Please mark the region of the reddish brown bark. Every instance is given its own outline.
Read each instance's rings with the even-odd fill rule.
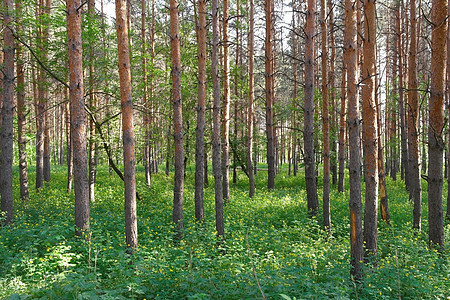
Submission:
[[[346,145],[345,141],[346,123],[346,90],[347,78],[346,80],[347,74],[347,68],[343,60],[342,70],[341,87],[341,99],[340,110],[339,133],[339,141],[338,158],[339,162],[338,175],[338,192],[344,192],[345,171]]]
[[[417,36],[416,29],[417,24],[416,15],[416,4],[415,0],[411,0],[410,3],[410,35],[409,59],[408,82],[408,133],[409,143],[408,147],[410,176],[410,198],[412,198],[414,204],[413,215],[413,227],[421,231],[421,218],[422,194],[420,173],[419,154],[419,111],[418,94],[417,90],[418,86],[417,79],[417,53],[416,40]]]
[[[325,0],[320,0],[321,11],[320,14],[321,36],[321,48],[322,52],[321,59],[322,83],[322,121],[323,125],[322,129],[323,139],[323,208],[323,225],[326,230],[330,230],[331,226],[330,203],[330,159],[329,122],[329,114],[328,91],[328,69],[327,62],[328,58],[327,51],[327,33],[326,12]]]
[[[333,3],[332,0],[327,0],[328,6],[328,31],[330,38],[330,42],[329,49],[331,50],[329,62],[330,64],[330,70],[328,75],[330,95],[330,100],[329,98],[331,112],[330,117],[331,117],[330,124],[330,145],[331,149],[330,160],[331,158],[330,165],[332,176],[332,184],[335,186],[338,180],[337,165],[337,143],[338,121],[338,115],[336,97],[336,93],[335,82],[336,78],[335,71],[336,49],[335,44],[334,21]]]
[[[183,229],[183,202],[184,180],[184,158],[182,109],[181,86],[181,67],[180,46],[180,42],[178,10],[178,4],[177,0],[170,0],[170,36],[172,68],[172,93],[174,132],[175,148],[175,168],[174,189],[173,212],[173,221],[176,225],[176,239],[183,237],[182,231]]]
[[[1,224],[6,225],[13,221],[13,175],[12,171],[13,157],[13,119],[15,106],[14,95],[14,46],[15,46],[13,34],[14,27],[13,22],[13,14],[14,4],[13,0],[3,0],[3,7],[4,27],[3,36],[3,51],[4,55],[3,66],[3,87],[1,100],[2,104],[1,110],[0,144],[0,164],[1,168],[0,183],[1,207],[1,212],[5,214]]]
[[[133,105],[131,87],[131,78],[128,31],[126,0],[116,0],[116,26],[118,46],[119,69],[122,120],[122,130],[123,148],[125,200],[125,221],[126,243],[128,249],[132,252],[137,248],[138,244],[137,219],[136,196],[135,163],[135,145],[134,136],[133,113]]]
[[[361,189],[360,142],[360,130],[359,105],[357,87],[358,72],[357,71],[357,53],[356,30],[356,3],[350,0],[345,0],[345,21],[344,44],[344,60],[347,67],[347,86],[348,108],[349,144],[350,160],[349,167],[350,197],[349,201],[350,213],[351,262],[351,274],[356,281],[360,281],[362,277],[363,239],[361,209],[362,205],[361,200]]]
[[[25,133],[26,117],[27,109],[25,99],[25,81],[23,48],[21,43],[16,43],[16,65],[17,87],[17,106],[18,140],[19,162],[20,192],[21,200],[28,201],[29,199],[27,164],[27,159],[26,146],[27,142]],[[22,1],[19,0],[15,2],[16,8],[16,12],[19,19],[17,20],[18,27],[17,29],[20,33],[23,29],[21,17],[22,11]]]
[[[81,12],[78,8],[82,5],[80,0],[67,0],[67,31],[68,35],[69,67],[70,104],[72,147],[73,145],[73,169],[74,181],[75,203],[75,225],[76,235],[83,236],[88,239],[90,238],[89,228],[90,224],[90,217],[88,187],[87,169],[86,140],[86,125],[84,105],[84,91],[82,57],[81,24]]]
[[[253,134],[254,102],[254,37],[254,0],[250,0],[249,15],[249,21],[250,25],[249,30],[248,47],[249,63],[249,86],[248,103],[247,126],[248,143],[247,148],[247,167],[249,179],[249,197],[253,197],[255,192],[255,183],[253,171]]]
[[[275,188],[275,160],[274,141],[273,118],[273,112],[274,90],[272,77],[274,76],[273,71],[273,39],[272,20],[273,16],[272,5],[273,0],[265,0],[264,4],[265,10],[265,34],[266,32],[265,41],[265,86],[266,108],[266,126],[267,148],[268,179],[268,189],[270,190]]]
[[[307,0],[306,25],[305,33],[306,35],[305,48],[305,90],[304,113],[304,151],[305,177],[307,196],[307,202],[308,212],[313,215],[316,215],[318,210],[318,201],[316,181],[314,146],[314,75],[314,56],[315,18],[316,0]]]
[[[447,63],[446,76],[447,74],[446,81],[446,89],[447,103],[450,103],[450,18],[448,18],[447,31]],[[448,189],[447,196],[447,200],[446,219],[450,221],[450,189]],[[448,141],[449,145],[448,147],[449,155],[449,163],[450,161],[450,125],[448,129],[449,131],[449,137]],[[449,174],[447,178],[448,180],[448,186],[450,186],[450,176]],[[448,14],[450,17],[450,5],[448,5]]]
[[[205,153],[204,140],[205,120],[206,98],[206,87],[207,83],[206,64],[206,37],[207,33],[206,22],[206,0],[198,0],[198,15],[197,28],[198,54],[198,91],[197,114],[196,140],[195,165],[195,216],[198,221],[201,221],[204,217],[203,190],[205,174],[204,169],[205,160],[204,159]]]
[[[363,121],[363,143],[365,150],[365,177],[366,181],[365,196],[364,229],[364,237],[366,256],[377,255],[377,223],[378,201],[378,152],[377,119],[375,99],[376,85],[375,79],[376,71],[376,9],[374,0],[364,0],[364,39],[362,76],[363,80],[362,85]]]
[[[44,134],[43,169],[43,178],[45,182],[49,182],[51,173],[50,166],[51,153],[50,152],[50,123],[49,112],[48,108],[49,106],[48,86],[47,88],[48,81],[47,77],[46,72],[42,67],[41,70],[42,81],[38,83],[41,85],[39,91],[40,93],[40,100],[43,101]],[[45,0],[45,3],[43,7],[43,13],[44,17],[42,22],[43,27],[42,46],[43,55],[42,59],[44,62],[48,60],[47,48],[49,43],[50,17],[51,0]]]
[[[444,79],[445,67],[446,53],[447,24],[446,20],[447,16],[448,5],[447,0],[433,0],[431,17],[432,27],[431,48],[432,46],[431,65],[431,78],[429,108],[429,124],[428,147],[429,166],[428,171],[428,206],[429,242],[442,250],[444,247],[443,214],[442,199],[443,173],[443,161],[444,143],[443,139],[444,117]]]
[[[398,66],[398,90],[400,125],[401,149],[401,178],[405,180],[405,184],[407,189],[409,190],[409,173],[408,160],[407,137],[405,119],[404,91],[404,83],[403,78],[404,74],[403,63],[403,55],[402,50],[405,46],[402,40],[402,34],[400,14],[400,5],[398,5],[397,10],[396,27],[397,25],[397,44]]]

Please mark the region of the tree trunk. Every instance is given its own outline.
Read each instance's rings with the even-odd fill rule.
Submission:
[[[65,129],[66,133],[67,153],[67,183],[66,187],[67,193],[70,193],[72,189],[73,177],[73,152],[71,132],[71,127],[70,122],[71,118],[70,113],[70,101],[64,106],[65,112]],[[64,91],[65,99],[68,100],[70,99],[70,93],[69,88],[65,88]]]
[[[17,42],[16,45],[16,58],[17,56],[16,65],[17,87],[17,102],[18,136],[19,166],[20,188],[20,198],[26,202],[28,202],[29,198],[27,164],[27,156],[26,147],[27,141],[25,133],[26,117],[27,110],[25,96],[25,80],[24,65],[23,48],[21,43]],[[22,0],[17,0],[15,4],[17,17],[19,18],[17,23],[18,25],[17,31],[22,32],[23,28],[22,23]]]
[[[266,125],[267,147],[268,180],[268,189],[271,190],[275,188],[275,161],[273,127],[273,96],[274,89],[272,76],[273,78],[273,41],[272,20],[273,16],[272,7],[272,0],[265,0],[264,4],[265,8],[265,34],[266,32],[265,40],[265,85],[266,107]]]
[[[41,67],[41,71],[42,81],[38,84],[40,84],[40,98],[43,102],[43,108],[44,106],[43,114],[44,122],[43,120],[44,128],[43,169],[43,178],[45,182],[50,182],[50,161],[51,157],[50,148],[50,126],[49,113],[48,108],[50,99],[48,95],[47,78],[46,71]],[[44,13],[47,17],[43,18],[43,24],[44,28],[42,45],[43,57],[42,59],[45,63],[48,59],[48,55],[46,50],[49,44],[50,12],[51,4],[51,0],[45,0]]]
[[[215,185],[215,208],[216,230],[218,236],[224,237],[223,199],[222,186],[221,152],[220,131],[220,111],[221,105],[220,100],[220,88],[218,64],[219,64],[219,21],[218,0],[212,0],[212,28],[213,32],[211,67],[213,83],[213,126],[212,149],[213,153],[212,158],[213,169]]]
[[[443,137],[444,119],[444,82],[445,64],[443,63],[446,59],[445,52],[447,33],[447,23],[446,21],[448,4],[446,0],[433,0],[431,17],[432,27],[431,48],[432,46],[431,63],[431,81],[430,92],[429,115],[429,128],[428,143],[429,147],[428,192],[428,204],[429,242],[443,251],[444,245],[443,217],[442,196],[443,176],[442,172],[444,145]]]
[[[345,160],[346,156],[345,152],[346,148],[345,138],[346,126],[346,99],[347,69],[346,63],[347,62],[343,61],[342,69],[341,88],[341,101],[340,114],[339,137],[339,146],[338,155],[339,165],[338,174],[339,172],[338,181],[338,192],[344,192],[345,172]]]
[[[450,18],[448,18],[447,39],[447,54],[446,83],[446,89],[447,103],[450,103]],[[446,220],[450,220],[450,189],[448,189],[447,200]],[[450,168],[450,127],[448,128],[449,132],[449,139],[448,143],[449,143],[448,149],[449,153],[449,161],[448,165]],[[448,181],[448,186],[450,186],[450,175],[449,173],[447,177]],[[448,14],[450,17],[450,4],[448,7]]]
[[[413,201],[414,205],[413,214],[413,228],[421,230],[421,216],[422,196],[419,157],[419,117],[418,94],[417,90],[418,86],[417,81],[416,37],[417,39],[416,28],[416,4],[415,0],[411,0],[410,3],[410,36],[409,59],[408,82],[408,131],[409,143],[408,148],[410,176],[409,183],[410,197]]]
[[[248,103],[247,126],[248,141],[247,150],[247,166],[249,178],[249,197],[253,197],[255,193],[255,181],[253,171],[253,136],[254,102],[254,37],[254,0],[250,0],[249,17],[250,29],[249,27],[248,47],[249,63],[249,86]]]
[[[230,107],[230,87],[229,70],[230,66],[229,59],[229,40],[228,34],[229,12],[229,5],[228,0],[224,0],[223,3],[223,99],[224,99],[222,115],[223,120],[222,123],[222,172],[223,187],[222,189],[224,202],[229,199],[229,147]]]
[[[202,221],[204,217],[203,192],[204,180],[205,175],[204,168],[205,159],[204,161],[205,151],[204,141],[205,119],[206,97],[206,87],[207,83],[206,70],[206,37],[207,33],[206,22],[206,0],[198,0],[198,13],[197,30],[198,52],[198,93],[197,116],[196,138],[195,169],[195,216],[197,221]]]
[[[306,25],[305,33],[306,35],[305,48],[305,89],[304,112],[304,145],[305,151],[304,155],[305,177],[307,196],[307,200],[308,212],[312,215],[316,215],[318,210],[318,201],[316,181],[314,150],[314,66],[314,54],[315,18],[316,0],[307,0]]]
[[[45,121],[44,117],[45,107],[45,102],[43,98],[42,92],[43,72],[44,72],[41,68],[37,68],[37,79],[36,83],[37,89],[37,93],[33,94],[38,96],[35,98],[36,102],[36,142],[35,146],[36,156],[36,171],[35,188],[38,189],[43,187],[44,173],[44,131]],[[42,47],[43,39],[43,35],[41,26],[38,27],[37,47]],[[42,14],[41,10],[38,6],[36,14],[39,18]],[[43,7],[42,1],[39,1],[40,6]]]
[[[376,74],[376,9],[374,0],[364,0],[364,14],[365,18],[364,25],[364,41],[363,58],[362,79],[363,77],[362,88],[363,118],[364,134],[363,142],[365,149],[366,180],[365,199],[364,226],[364,237],[366,256],[375,256],[377,253],[377,223],[378,201],[378,158],[377,127],[378,129],[375,98],[376,86],[375,78]]]
[[[147,187],[150,187],[151,183],[151,155],[150,120],[150,114],[151,114],[148,96],[148,87],[147,64],[147,56],[146,25],[146,0],[141,0],[141,38],[142,46],[141,50],[142,70],[142,81],[143,85],[142,92],[142,103],[145,108],[143,119],[145,134],[144,151],[143,160],[146,183]]]
[[[378,99],[378,93],[375,93],[375,102],[377,117],[377,124],[378,122],[377,131],[378,163],[379,192],[380,204],[381,217],[389,226],[390,222],[390,217],[388,203],[388,199],[386,187],[386,176],[384,166],[384,155],[383,151],[381,127],[382,126],[381,117],[381,110]],[[376,90],[379,90],[378,79],[377,81],[378,76],[376,76],[375,81],[377,85]]]
[[[120,89],[121,103],[122,121],[124,176],[124,185],[125,189],[124,193],[125,201],[125,221],[126,243],[129,252],[134,252],[138,244],[137,219],[136,196],[135,163],[135,145],[134,136],[133,113],[133,106],[131,86],[131,78],[128,31],[126,0],[116,0],[116,23],[118,47],[119,69]]]
[[[172,92],[174,132],[175,156],[174,198],[173,203],[173,221],[176,226],[176,232],[175,239],[178,240],[183,238],[183,202],[184,178],[184,158],[182,109],[181,86],[181,68],[180,45],[179,23],[178,16],[178,4],[177,0],[170,0],[170,36],[172,68]]]
[[[337,128],[338,124],[337,109],[337,105],[335,97],[336,96],[335,89],[335,77],[336,79],[335,70],[336,49],[335,44],[334,23],[333,2],[330,0],[328,0],[328,17],[329,21],[328,30],[330,37],[330,44],[329,48],[331,49],[330,60],[330,71],[328,77],[330,93],[331,119],[330,125],[331,129],[330,141],[331,145],[331,160],[330,165],[332,176],[332,184],[335,186],[338,180],[337,165]]]
[[[358,74],[357,69],[356,16],[356,4],[350,0],[345,0],[345,21],[344,44],[344,58],[347,69],[347,83],[349,140],[350,163],[349,167],[350,179],[350,197],[349,201],[350,213],[351,260],[351,274],[356,281],[360,281],[362,277],[363,240],[362,223],[361,209],[362,205],[361,200],[361,187],[360,142],[360,132],[359,105],[357,87]]]
[[[331,226],[330,205],[330,160],[329,129],[328,81],[327,62],[328,58],[327,51],[327,33],[326,12],[325,0],[320,0],[321,11],[320,14],[321,36],[321,45],[322,53],[321,58],[322,80],[322,119],[323,125],[322,129],[323,137],[323,225],[326,230],[330,230]]]
[[[89,228],[90,224],[90,217],[88,189],[86,143],[86,125],[84,105],[84,89],[83,78],[82,55],[81,24],[81,12],[79,8],[81,4],[81,0],[67,0],[67,25],[69,58],[70,98],[71,131],[73,151],[73,164],[74,181],[75,203],[75,218],[76,234],[84,237],[89,240],[90,236]]]
[[[95,126],[93,121],[91,117],[89,124],[89,165],[89,197],[90,201],[95,201],[95,182],[96,178],[97,166],[96,150],[97,146],[95,140]],[[94,47],[91,43],[89,46],[89,108],[91,113],[95,113],[96,99],[94,92],[94,60],[95,62],[94,53]],[[95,11],[95,0],[88,0],[88,14],[90,19],[89,26],[91,26],[94,21]]]
[[[3,51],[4,55],[3,66],[3,81],[1,117],[0,138],[0,165],[2,170],[0,178],[1,210],[5,215],[1,223],[5,226],[13,221],[13,175],[12,171],[13,157],[13,119],[15,106],[14,99],[14,46],[15,46],[13,34],[13,16],[14,4],[13,0],[4,0],[3,4],[4,14],[4,19],[3,44],[4,42]]]
[[[403,88],[404,90],[403,75],[403,56],[402,51],[403,47],[402,38],[402,32],[400,24],[400,4],[397,9],[397,20],[396,18],[397,26],[397,41],[398,63],[398,82],[399,104],[400,125],[401,145],[401,171],[402,179],[404,179],[407,190],[409,190],[409,173],[408,160],[407,137],[405,119],[405,114],[404,95]]]

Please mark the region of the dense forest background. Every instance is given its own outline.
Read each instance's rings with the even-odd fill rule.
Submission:
[[[117,0],[113,3],[99,1],[3,0],[2,5],[0,96],[0,190],[1,194],[0,263],[0,296],[12,299],[30,297],[203,299],[276,298],[443,298],[450,296],[448,253],[444,244],[450,238],[450,189],[450,133],[448,122],[450,68],[448,0],[333,1],[218,0],[178,1]]]

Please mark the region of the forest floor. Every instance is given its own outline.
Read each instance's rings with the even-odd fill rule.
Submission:
[[[349,230],[348,193],[338,193],[336,187],[332,187],[331,198],[332,230],[331,236],[321,229],[321,217],[311,219],[307,213],[305,184],[303,174],[296,177],[288,176],[284,169],[276,178],[276,190],[268,192],[266,188],[267,172],[257,173],[257,194],[250,200],[247,191],[248,182],[244,174],[239,174],[237,184],[231,184],[231,199],[225,206],[225,222],[226,240],[219,244],[215,234],[213,177],[209,178],[209,187],[205,189],[205,222],[199,226],[194,220],[194,167],[188,168],[184,195],[184,240],[174,245],[171,219],[173,195],[172,187],[173,177],[162,174],[153,175],[151,189],[146,188],[142,170],[138,170],[138,190],[142,197],[138,204],[139,250],[131,257],[125,253],[123,185],[117,176],[109,174],[106,168],[99,168],[96,189],[96,199],[91,205],[91,221],[92,239],[89,244],[74,236],[73,195],[66,194],[66,169],[54,166],[51,182],[43,189],[37,192],[32,189],[28,205],[15,200],[15,221],[11,226],[0,228],[0,298],[13,299],[37,298],[54,299],[261,299],[309,299],[333,298],[388,299],[392,298],[415,299],[423,298],[450,299],[450,263],[447,254],[442,255],[427,247],[427,195],[425,182],[423,194],[423,230],[420,234],[412,230],[412,205],[401,181],[387,180],[391,227],[379,220],[378,243],[378,255],[375,267],[365,269],[363,283],[358,287],[353,284],[349,274]],[[18,171],[14,169],[15,199],[18,199]],[[450,225],[447,221],[445,229],[446,241],[450,246]],[[34,185],[34,173],[31,169],[30,188]]]

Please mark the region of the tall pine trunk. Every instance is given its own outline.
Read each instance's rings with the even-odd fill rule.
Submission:
[[[16,65],[17,87],[17,106],[18,140],[19,162],[20,192],[21,199],[27,202],[29,199],[27,165],[27,156],[26,147],[27,141],[25,133],[26,117],[27,110],[25,96],[25,82],[24,63],[23,48],[21,43],[17,42],[16,45]],[[15,4],[17,17],[19,18],[17,22],[18,26],[17,30],[20,32],[24,29],[21,24],[22,4],[22,0],[17,0]]]
[[[173,113],[174,135],[175,157],[174,195],[173,204],[173,221],[176,226],[176,231],[175,239],[183,239],[183,203],[184,181],[184,159],[183,130],[182,109],[181,86],[181,68],[180,45],[179,22],[178,12],[179,12],[177,0],[170,0],[170,37],[172,69],[172,93]]]
[[[350,160],[349,169],[350,197],[349,201],[350,215],[351,261],[351,274],[356,281],[360,281],[362,277],[363,239],[361,209],[362,205],[361,200],[361,168],[360,161],[361,157],[360,152],[360,131],[359,104],[357,86],[358,77],[357,66],[356,17],[356,3],[350,0],[345,0],[345,21],[344,44],[344,60],[347,67],[347,85],[348,107],[349,143]]]
[[[305,175],[307,198],[307,202],[308,212],[312,215],[316,215],[318,210],[318,201],[316,180],[314,146],[314,79],[315,75],[314,68],[314,48],[315,26],[315,20],[316,0],[307,0],[306,25],[305,33],[306,35],[305,50],[305,89],[304,112],[304,147],[305,151],[304,155]]]
[[[118,47],[119,68],[120,90],[121,101],[122,123],[123,156],[124,168],[124,183],[125,189],[124,193],[125,201],[125,221],[126,243],[129,252],[133,252],[137,247],[138,243],[137,220],[136,195],[135,162],[135,145],[134,136],[133,113],[133,106],[131,86],[131,78],[128,31],[127,11],[126,6],[126,0],[116,0],[116,23]]]
[[[330,124],[329,115],[328,90],[328,77],[327,62],[328,58],[327,51],[327,34],[326,11],[325,0],[320,1],[321,10],[320,14],[321,34],[321,45],[322,53],[321,57],[322,81],[322,119],[323,125],[322,129],[323,137],[323,225],[326,230],[330,230],[331,225],[330,206],[330,159],[329,122]]]
[[[254,103],[254,0],[250,0],[249,17],[249,21],[250,25],[249,30],[248,44],[249,62],[249,86],[248,103],[247,126],[248,143],[247,148],[247,167],[249,179],[249,197],[253,197],[255,193],[255,181],[253,171],[253,135]]]
[[[230,119],[230,76],[229,72],[230,67],[229,56],[229,39],[228,34],[229,12],[229,4],[228,0],[224,0],[223,3],[223,99],[224,99],[222,115],[223,120],[222,123],[222,173],[223,187],[222,189],[224,202],[228,200],[230,196],[229,191],[229,147],[230,149],[229,141]]]
[[[97,164],[96,149],[97,145],[95,141],[95,128],[94,121],[90,117],[89,126],[89,197],[90,201],[95,201],[95,185],[97,169]],[[88,50],[89,52],[89,107],[90,111],[94,114],[96,107],[96,97],[94,91],[94,60],[95,62],[94,53],[94,47],[91,43]],[[95,0],[88,0],[88,14],[90,19],[89,22],[89,26],[93,26],[94,19],[95,13]]]
[[[443,139],[444,117],[444,78],[445,64],[443,63],[446,59],[445,50],[447,34],[447,24],[446,20],[447,14],[447,0],[433,0],[431,17],[432,27],[431,48],[432,46],[431,67],[431,80],[430,93],[429,112],[428,159],[429,163],[428,174],[428,207],[429,239],[430,243],[441,249],[444,248],[443,214],[442,198],[443,176],[443,161],[444,143]]]
[[[410,197],[413,201],[414,205],[413,214],[413,227],[421,231],[421,217],[422,195],[419,158],[419,111],[418,94],[417,90],[418,86],[417,79],[416,38],[417,40],[416,27],[416,4],[415,0],[410,0],[410,36],[409,59],[408,82],[408,131],[409,143],[408,148],[410,176],[409,184],[410,182]]]
[[[220,96],[219,67],[218,69],[219,61],[219,21],[218,0],[212,0],[212,49],[211,66],[213,85],[213,118],[212,155],[212,160],[215,186],[215,214],[217,235],[224,237],[223,199],[222,186],[221,152],[220,129],[220,113],[221,109]]]
[[[377,223],[378,201],[378,154],[377,119],[375,99],[376,85],[375,79],[376,73],[376,9],[374,0],[364,0],[364,42],[363,53],[362,84],[363,122],[364,129],[363,139],[363,143],[365,150],[365,177],[366,181],[365,198],[364,227],[364,237],[366,256],[377,255]]]
[[[197,115],[196,140],[195,167],[195,216],[198,222],[204,218],[203,195],[203,190],[205,174],[204,170],[205,158],[204,160],[205,152],[204,138],[205,124],[206,92],[207,79],[206,76],[206,38],[207,34],[206,21],[206,0],[198,0],[198,13],[197,30],[198,52],[198,92]]]
[[[71,132],[73,151],[73,168],[74,182],[75,204],[75,217],[76,235],[90,239],[89,227],[90,225],[90,217],[87,169],[86,132],[86,125],[84,105],[84,91],[82,58],[81,21],[81,12],[79,8],[81,4],[81,0],[67,0],[67,23],[69,62],[70,109],[71,123]]]
[[[1,171],[0,182],[1,210],[5,215],[1,223],[4,225],[11,223],[13,219],[13,184],[12,180],[13,175],[12,171],[13,157],[13,119],[15,106],[14,99],[14,58],[15,46],[13,34],[13,11],[14,9],[13,0],[3,0],[4,23],[5,27],[3,31],[3,50],[4,56],[3,67],[3,87],[1,100],[2,104],[0,117],[2,121],[0,127],[0,163]]]
[[[265,80],[266,122],[267,152],[268,176],[268,189],[271,190],[275,188],[275,158],[274,141],[273,118],[273,112],[274,90],[272,77],[274,76],[273,71],[273,39],[272,20],[273,22],[272,0],[265,0],[264,4],[265,10],[265,76]]]
[[[347,68],[346,63],[344,60],[342,65],[341,92],[340,116],[339,127],[339,140],[338,159],[339,163],[338,170],[338,192],[344,192],[345,176],[345,169],[346,147],[345,139],[346,125],[346,101],[347,93],[346,89],[347,81]]]

